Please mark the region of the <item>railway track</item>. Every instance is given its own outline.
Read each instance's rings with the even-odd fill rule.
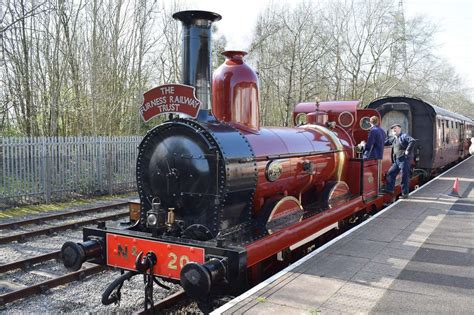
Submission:
[[[150,310],[146,312],[144,310],[139,312],[134,313],[134,315],[142,315],[156,313],[173,306],[185,300],[187,297],[184,291],[180,290],[181,291],[176,292],[165,298],[154,304],[153,311]]]
[[[52,288],[69,283],[74,281],[81,280],[88,276],[98,273],[106,269],[106,267],[94,264],[90,264],[83,269],[60,276],[28,286],[19,288],[15,290],[0,295],[0,305],[12,302],[32,295],[39,294],[43,293]]]
[[[33,295],[43,293],[52,288],[75,281],[84,279],[86,277],[102,271],[106,269],[106,267],[93,264],[89,264],[86,268],[73,272],[29,286],[22,288],[0,295],[0,305],[12,302]],[[3,273],[17,269],[26,269],[36,264],[55,259],[60,259],[60,251],[55,251],[50,253],[49,253],[10,263],[6,264],[0,265],[0,273]],[[181,290],[161,300],[154,305],[154,311],[156,312],[171,307],[176,304],[185,300],[186,296],[185,292]],[[143,310],[135,314],[146,314]]]
[[[0,273],[4,273],[12,270],[19,269],[25,269],[30,267],[34,265],[35,264],[55,259],[57,259],[57,260],[61,258],[61,251],[59,250],[57,251],[51,252],[46,254],[40,255],[6,264],[0,265]]]
[[[129,215],[128,209],[125,211],[120,211],[120,212],[76,222],[53,226],[31,231],[26,231],[21,233],[0,237],[0,244],[6,244],[15,241],[22,241],[35,236],[53,234],[51,233],[77,228],[81,226],[92,224],[101,221],[105,221],[117,219]],[[127,202],[122,202],[109,205],[74,211],[66,213],[50,215],[32,219],[1,224],[0,225],[0,229],[14,228],[25,225],[45,222],[49,220],[54,220],[81,214],[111,209],[127,205]]]
[[[73,272],[29,286],[17,289],[0,295],[0,305],[13,302],[17,300],[37,294],[43,293],[52,288],[75,281],[81,280],[88,276],[98,273],[106,269],[106,267],[93,264],[89,264],[86,268]],[[34,265],[40,263],[55,259],[60,259],[60,251],[55,251],[53,252],[6,264],[0,265],[0,273],[3,273],[17,269],[24,269],[29,268]],[[161,300],[154,305],[154,310],[155,312],[169,308],[176,304],[185,300],[186,296],[185,292],[181,290]],[[146,314],[143,310],[135,314]]]
[[[0,295],[0,306],[36,294],[41,294],[52,288],[85,278],[86,277],[103,271],[106,267],[93,264],[88,264],[84,269],[58,276],[52,274],[48,274],[48,279],[32,285],[27,286],[6,281],[2,281],[11,291],[4,293]],[[120,210],[118,212],[84,220],[44,228],[0,237],[0,244],[6,244],[15,241],[22,241],[35,236],[44,235],[75,228],[101,221],[111,220],[127,216],[129,213],[128,208],[126,211]],[[126,206],[129,202],[118,202],[112,204],[56,214],[47,215],[31,219],[5,223],[0,224],[0,230],[15,229],[21,226],[40,224],[53,220],[58,220],[80,215],[94,213]],[[33,265],[55,259],[57,260],[61,259],[61,252],[59,250],[1,265],[0,266],[0,274],[2,274],[17,269],[26,269],[32,267]]]
[[[184,290],[179,290],[155,303],[153,310],[144,311],[144,310],[134,313],[134,315],[157,314],[208,314],[214,310],[228,302],[234,298],[234,296],[215,296],[205,301],[197,301],[189,298],[186,294]]]
[[[0,224],[0,229],[17,228],[21,226],[33,224],[38,224],[46,222],[47,220],[64,219],[64,218],[81,214],[84,214],[96,211],[105,210],[118,207],[126,206],[129,202],[120,202],[107,205],[94,207],[72,211],[55,214],[48,215],[30,219],[5,223]]]

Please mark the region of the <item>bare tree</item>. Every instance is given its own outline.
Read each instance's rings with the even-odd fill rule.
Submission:
[[[251,57],[256,59],[262,85],[261,99],[262,113],[262,123],[290,125],[291,121],[291,110],[295,103],[308,99],[313,100],[319,93],[320,88],[317,83],[321,61],[329,51],[327,44],[329,39],[318,24],[319,16],[318,11],[311,2],[298,4],[291,12],[282,6],[272,5],[259,18],[256,30],[256,34],[251,51],[257,56]],[[271,112],[276,112],[279,116],[273,116]]]
[[[143,124],[138,114],[142,93],[156,85],[180,81],[181,45],[181,25],[172,19],[172,13],[181,10],[184,2],[160,0],[4,0],[0,9],[0,133],[30,135],[113,135],[142,133],[160,120]],[[258,69],[260,84],[261,124],[290,126],[292,108],[297,102],[331,99],[359,99],[366,103],[374,98],[390,94],[412,94],[466,113],[472,112],[472,90],[467,89],[455,71],[436,55],[433,37],[437,29],[431,22],[421,17],[405,19],[400,3],[393,0],[337,0],[320,3],[310,1],[291,4],[272,2],[260,13],[248,59]],[[224,61],[219,53],[225,48],[225,37],[214,37],[214,67]]]

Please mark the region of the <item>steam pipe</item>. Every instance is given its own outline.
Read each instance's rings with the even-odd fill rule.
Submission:
[[[211,29],[212,23],[221,19],[220,15],[216,13],[205,11],[196,11],[181,11],[173,14],[173,18],[182,22],[183,29],[182,62],[182,83],[196,88],[196,97],[202,102],[201,109],[209,110],[211,102]]]

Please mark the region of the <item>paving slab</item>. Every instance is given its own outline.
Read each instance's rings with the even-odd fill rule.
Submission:
[[[321,278],[328,278],[335,279],[348,280],[368,263],[371,259],[360,257],[356,257],[344,255],[333,254],[329,254],[321,257],[322,259],[314,261],[308,262],[303,266],[307,268],[304,270],[304,274],[317,276]]]
[[[289,267],[257,287],[216,310],[214,314],[274,314],[281,311],[290,314],[368,314],[405,313],[409,314],[432,313],[474,314],[474,158],[471,157],[413,193],[410,199],[399,201],[342,238],[334,241],[328,246],[311,254],[295,267]],[[459,177],[461,199],[447,196],[456,177]]]

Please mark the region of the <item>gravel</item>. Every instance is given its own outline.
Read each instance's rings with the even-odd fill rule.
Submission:
[[[50,290],[43,294],[35,295],[28,298],[0,306],[0,313],[81,313],[129,313],[142,310],[144,301],[144,290],[143,277],[138,275],[125,283],[122,289],[122,299],[119,305],[104,306],[101,302],[101,296],[107,286],[121,274],[118,270],[108,270],[88,277],[83,280],[70,283]],[[38,236],[23,243],[14,242],[9,244],[0,245],[0,264],[3,264],[26,258],[59,250],[65,241],[82,241],[82,228],[61,232],[55,235]],[[37,270],[56,275],[65,274],[67,271],[61,262],[52,260],[34,266],[26,271],[20,270],[14,270],[0,275],[0,281],[10,282],[21,285],[30,285],[49,279],[44,275],[31,272]],[[170,283],[164,283],[171,288],[170,292],[155,285],[154,296],[155,302],[179,290],[180,286]],[[24,230],[34,230],[36,226],[25,226]],[[73,217],[72,221],[86,219],[82,217]],[[53,224],[66,222],[56,220]],[[83,208],[90,206],[84,204]],[[0,290],[0,294],[6,292]],[[99,204],[97,201],[94,205]]]
[[[125,283],[122,289],[122,299],[119,305],[112,305],[106,306],[102,305],[101,300],[102,293],[111,282],[121,274],[117,271],[105,271],[98,274],[88,277],[84,280],[70,283],[63,286],[51,289],[45,294],[37,295],[5,305],[0,308],[0,312],[39,313],[45,312],[50,313],[68,312],[81,313],[103,313],[107,312],[128,313],[142,310],[144,301],[144,290],[143,278],[140,276],[133,277],[130,281]],[[177,285],[167,284],[173,287],[170,292],[155,286],[154,297],[155,301],[158,301],[171,293],[175,292],[179,289]]]

